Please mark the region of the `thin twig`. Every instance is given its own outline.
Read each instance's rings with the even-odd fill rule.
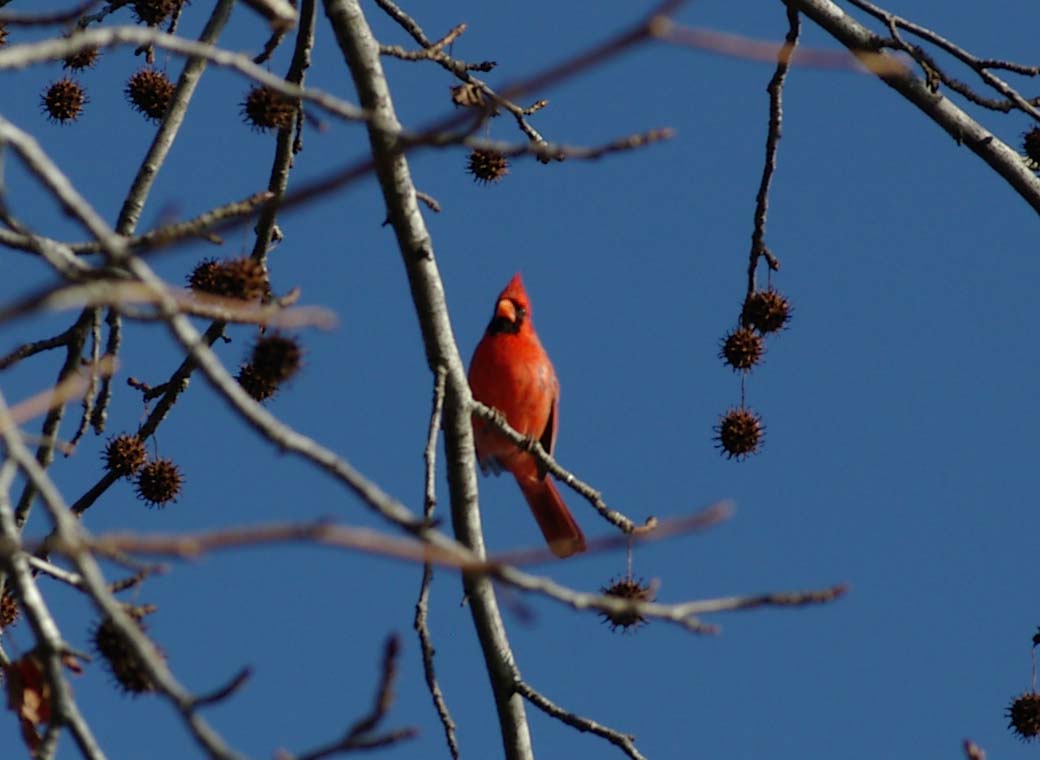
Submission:
[[[608,155],[646,147],[655,143],[671,139],[676,135],[672,128],[659,128],[618,138],[598,146],[574,146],[545,142],[517,145],[449,132],[410,136],[402,135],[402,142],[407,145],[416,144],[443,145],[451,144],[456,142],[470,148],[494,151],[508,158],[532,156],[542,160],[563,160],[567,159],[596,160]]]
[[[193,701],[195,707],[207,706],[221,702],[227,699],[240,689],[252,675],[252,668],[246,666],[236,674],[227,684],[208,694],[195,697]]]
[[[67,345],[76,328],[75,323],[57,336],[21,345],[0,359],[0,370],[6,369],[24,359],[45,351]]]
[[[292,59],[285,81],[299,87],[303,87],[306,72],[310,66],[312,50],[314,43],[315,17],[315,0],[303,0],[300,10],[300,20]],[[276,140],[276,148],[268,184],[268,191],[272,198],[280,200],[286,192],[294,154],[294,140],[289,130],[279,130]],[[268,255],[273,239],[278,207],[277,201],[264,207],[259,214],[255,227],[255,240],[251,256],[266,267]],[[297,130],[302,129],[302,121]]]
[[[670,604],[625,599],[596,592],[581,592],[562,585],[548,577],[530,574],[495,557],[486,560],[430,529],[424,537],[429,541],[438,540],[438,545],[388,535],[369,529],[320,522],[316,523],[283,523],[255,526],[242,526],[191,534],[171,535],[141,535],[129,533],[113,533],[77,539],[93,551],[105,556],[134,555],[183,559],[194,559],[212,552],[285,543],[312,543],[417,563],[428,563],[461,570],[466,578],[487,577],[521,590],[542,595],[575,609],[615,615],[639,615],[673,623],[696,633],[715,633],[717,629],[700,621],[700,615],[776,606],[797,606],[830,602],[842,596],[848,590],[842,585],[808,591],[772,592],[766,594],[703,599]],[[67,553],[72,549],[58,537],[50,537],[40,546],[30,547],[34,552],[45,549]],[[711,507],[700,514],[709,516],[715,508]],[[520,556],[519,551],[501,556]]]
[[[637,530],[637,524],[622,513],[608,506],[602,497],[601,493],[559,465],[552,456],[548,454],[538,441],[522,434],[510,427],[501,413],[474,399],[472,403],[472,410],[474,414],[495,426],[497,430],[523,450],[529,451],[546,470],[585,498],[599,513],[602,517],[625,533],[630,534]]]
[[[95,434],[99,435],[104,431],[104,427],[107,420],[107,411],[111,396],[111,386],[112,374],[102,377],[102,383],[96,406],[91,416],[91,424],[94,430]],[[105,349],[105,357],[112,361],[116,360],[121,346],[122,324],[120,316],[117,310],[110,308],[107,313],[106,322],[109,331]]]
[[[424,487],[424,517],[428,523],[432,521],[436,503],[436,454],[438,437],[441,425],[446,383],[446,370],[438,365],[435,374],[432,408],[424,453],[425,470]]]
[[[236,323],[269,325],[273,327],[293,328],[308,326],[331,329],[338,323],[334,313],[322,307],[293,307],[301,292],[297,288],[283,296],[264,304],[170,288],[123,280],[93,280],[81,284],[53,287],[24,297],[17,302],[0,307],[0,323],[16,318],[35,314],[44,310],[107,306],[117,308],[123,315],[140,320],[166,320],[165,315],[152,311],[134,311],[133,304],[159,305],[175,303],[177,313]]]
[[[634,736],[617,731],[590,719],[575,714],[560,707],[532,687],[525,681],[521,679],[517,672],[516,688],[526,699],[548,715],[582,732],[590,732],[607,740],[619,748],[632,760],[646,760],[645,756],[640,753],[635,745]]]
[[[851,4],[869,13],[887,25],[893,35],[893,42],[897,48],[905,51],[921,64],[927,71],[938,76],[943,83],[978,104],[991,109],[1006,112],[1014,108],[1021,110],[1040,122],[1040,112],[1036,107],[1039,99],[1027,100],[1008,84],[991,72],[989,68],[998,68],[1029,76],[1037,76],[1040,72],[1040,67],[1017,64],[1012,62],[989,59],[980,59],[933,31],[890,13],[864,0],[850,0]],[[924,40],[933,44],[971,68],[990,87],[1005,97],[1004,101],[991,100],[979,95],[966,85],[950,77],[922,50],[903,41],[896,30],[901,28]]]
[[[272,27],[276,29],[289,29],[296,21],[296,11],[293,4],[285,0],[243,0],[248,6],[268,20]]]
[[[396,663],[400,648],[400,643],[396,634],[390,634],[385,642],[379,682],[373,707],[370,713],[355,722],[343,738],[300,756],[297,760],[319,760],[337,754],[344,754],[357,750],[362,750],[388,746],[413,738],[417,735],[417,729],[409,727],[378,734],[373,733],[386,716],[393,702],[393,685],[397,671]]]
[[[456,734],[456,725],[450,713],[442,690],[437,680],[434,664],[435,651],[428,623],[429,596],[433,573],[432,565],[428,561],[424,564],[419,596],[416,603],[413,624],[420,642],[425,681],[444,731],[446,741],[452,758],[459,760],[459,751]],[[424,519],[432,523],[436,502],[436,451],[442,416],[446,379],[445,368],[437,367],[431,416],[424,453],[425,467],[425,478]]]
[[[764,165],[756,200],[751,248],[749,257],[747,293],[749,297],[756,290],[756,273],[759,259],[764,256],[771,271],[779,269],[779,262],[765,243],[765,232],[768,207],[768,198],[771,181],[776,168],[776,154],[782,131],[783,115],[783,87],[798,40],[800,29],[799,12],[788,5],[787,16],[789,28],[783,45],[777,55],[777,67],[767,87],[769,98],[769,116]]]
[[[83,582],[82,578],[79,574],[65,570],[41,558],[30,555],[26,555],[26,560],[34,570],[50,576],[68,585],[78,589],[83,588]]]
[[[777,60],[777,49],[782,46],[775,41],[755,39],[739,35],[724,33],[714,29],[677,25],[662,25],[655,32],[655,36],[664,42],[740,59],[772,63]],[[844,70],[889,75],[900,75],[908,72],[907,64],[902,61],[880,53],[866,51],[851,55],[847,52],[821,49],[808,49],[802,48],[790,58],[789,64],[795,67],[829,70]]]
[[[73,326],[69,341],[66,345],[66,354],[65,359],[54,385],[59,386],[74,375],[80,369],[83,349],[93,318],[93,310],[89,308],[83,310]],[[65,408],[64,400],[48,411],[41,428],[40,441],[36,453],[36,461],[46,468],[53,461],[54,449]],[[15,519],[19,529],[24,526],[29,517],[32,505],[37,493],[35,483],[29,478],[23,488],[15,509]]]
[[[99,376],[101,336],[101,315],[100,310],[94,309],[92,314],[91,337],[91,352],[88,381],[87,385],[83,393],[82,402],[83,411],[80,422],[73,436],[69,442],[69,450],[64,454],[68,457],[87,430],[93,415],[99,387]]]

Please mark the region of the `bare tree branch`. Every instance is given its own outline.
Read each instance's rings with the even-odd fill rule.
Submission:
[[[940,93],[933,92],[926,82],[911,74],[877,73],[879,78],[913,104],[949,134],[960,145],[964,145],[983,160],[1015,190],[1032,207],[1040,213],[1040,180],[1026,165],[1016,151],[976,121],[950,100]],[[884,47],[885,41],[847,14],[830,0],[789,0],[788,4],[798,10],[848,48],[854,55],[875,54]]]
[[[452,517],[457,538],[480,557],[484,551],[477,501],[472,431],[469,415],[470,391],[448,317],[443,288],[434,258],[432,241],[421,214],[406,158],[384,130],[400,129],[380,60],[379,47],[356,0],[324,0],[325,10],[355,83],[361,104],[373,112],[369,135],[376,170],[416,306],[430,368],[443,367],[446,375],[445,435]],[[516,693],[507,675],[514,660],[490,580],[480,576],[464,575],[463,582],[492,685],[507,760],[533,760],[533,751],[522,698]]]

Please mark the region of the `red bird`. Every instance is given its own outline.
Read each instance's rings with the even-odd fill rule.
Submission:
[[[511,427],[520,433],[538,440],[546,451],[552,455],[557,434],[559,385],[554,369],[536,334],[531,319],[530,302],[518,272],[498,297],[491,320],[482,339],[476,347],[469,369],[469,381],[474,398],[502,413]],[[487,422],[474,415],[473,420],[477,456],[483,472],[507,470],[514,476],[552,552],[560,558],[586,550],[584,536],[554,484],[532,454],[521,450]]]

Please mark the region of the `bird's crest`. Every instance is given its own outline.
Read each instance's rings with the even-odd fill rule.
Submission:
[[[499,300],[508,299],[521,306],[529,313],[530,311],[530,305],[528,296],[524,287],[520,273],[518,271],[509,282],[499,296]]]

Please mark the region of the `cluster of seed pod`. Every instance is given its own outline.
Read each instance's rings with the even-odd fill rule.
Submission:
[[[184,479],[179,466],[169,458],[157,458],[149,459],[144,441],[136,435],[122,434],[109,440],[102,454],[106,470],[116,477],[134,478],[138,498],[150,506],[163,508],[177,499],[183,487]]]
[[[101,55],[97,48],[85,48],[63,59],[63,68],[69,73],[45,87],[40,97],[41,110],[49,120],[58,124],[68,124],[78,120],[89,102],[86,88],[76,76],[94,67]],[[149,52],[148,64],[132,74],[123,88],[130,107],[150,121],[157,122],[165,116],[173,99],[175,86],[165,72],[151,65],[152,57]],[[265,86],[256,86],[249,90],[241,104],[241,111],[244,121],[257,131],[292,128],[299,108],[296,100]],[[128,4],[136,21],[155,28],[169,20],[171,30],[186,0],[136,0]],[[0,23],[0,47],[7,41],[8,31]]]
[[[70,73],[46,86],[41,95],[41,108],[48,119],[56,123],[65,124],[78,120],[89,101],[84,85],[74,75],[82,73],[94,67],[100,56],[99,49],[87,47],[76,52],[63,59],[63,69]],[[159,120],[165,115],[173,96],[174,86],[164,72],[146,66],[133,74],[126,83],[125,93],[132,108],[151,120]],[[178,16],[185,0],[136,0],[129,5],[137,22],[154,27]],[[0,32],[0,45],[4,40],[6,35]]]
[[[260,335],[254,344],[247,359],[240,367],[237,379],[242,388],[255,400],[262,401],[272,397],[284,383],[296,375],[302,364],[302,348],[296,338],[278,333]],[[198,294],[250,301],[258,300],[270,293],[266,272],[260,263],[249,257],[220,261],[209,259],[201,261],[188,277],[189,287]]]
[[[741,311],[738,327],[723,338],[719,355],[725,364],[741,374],[741,400],[739,406],[730,408],[723,414],[714,430],[716,444],[727,458],[744,459],[758,452],[762,444],[765,430],[761,417],[744,404],[744,384],[747,374],[762,361],[766,349],[765,338],[786,328],[790,319],[791,311],[790,303],[781,293],[770,286],[764,290],[754,290],[746,295]]]

